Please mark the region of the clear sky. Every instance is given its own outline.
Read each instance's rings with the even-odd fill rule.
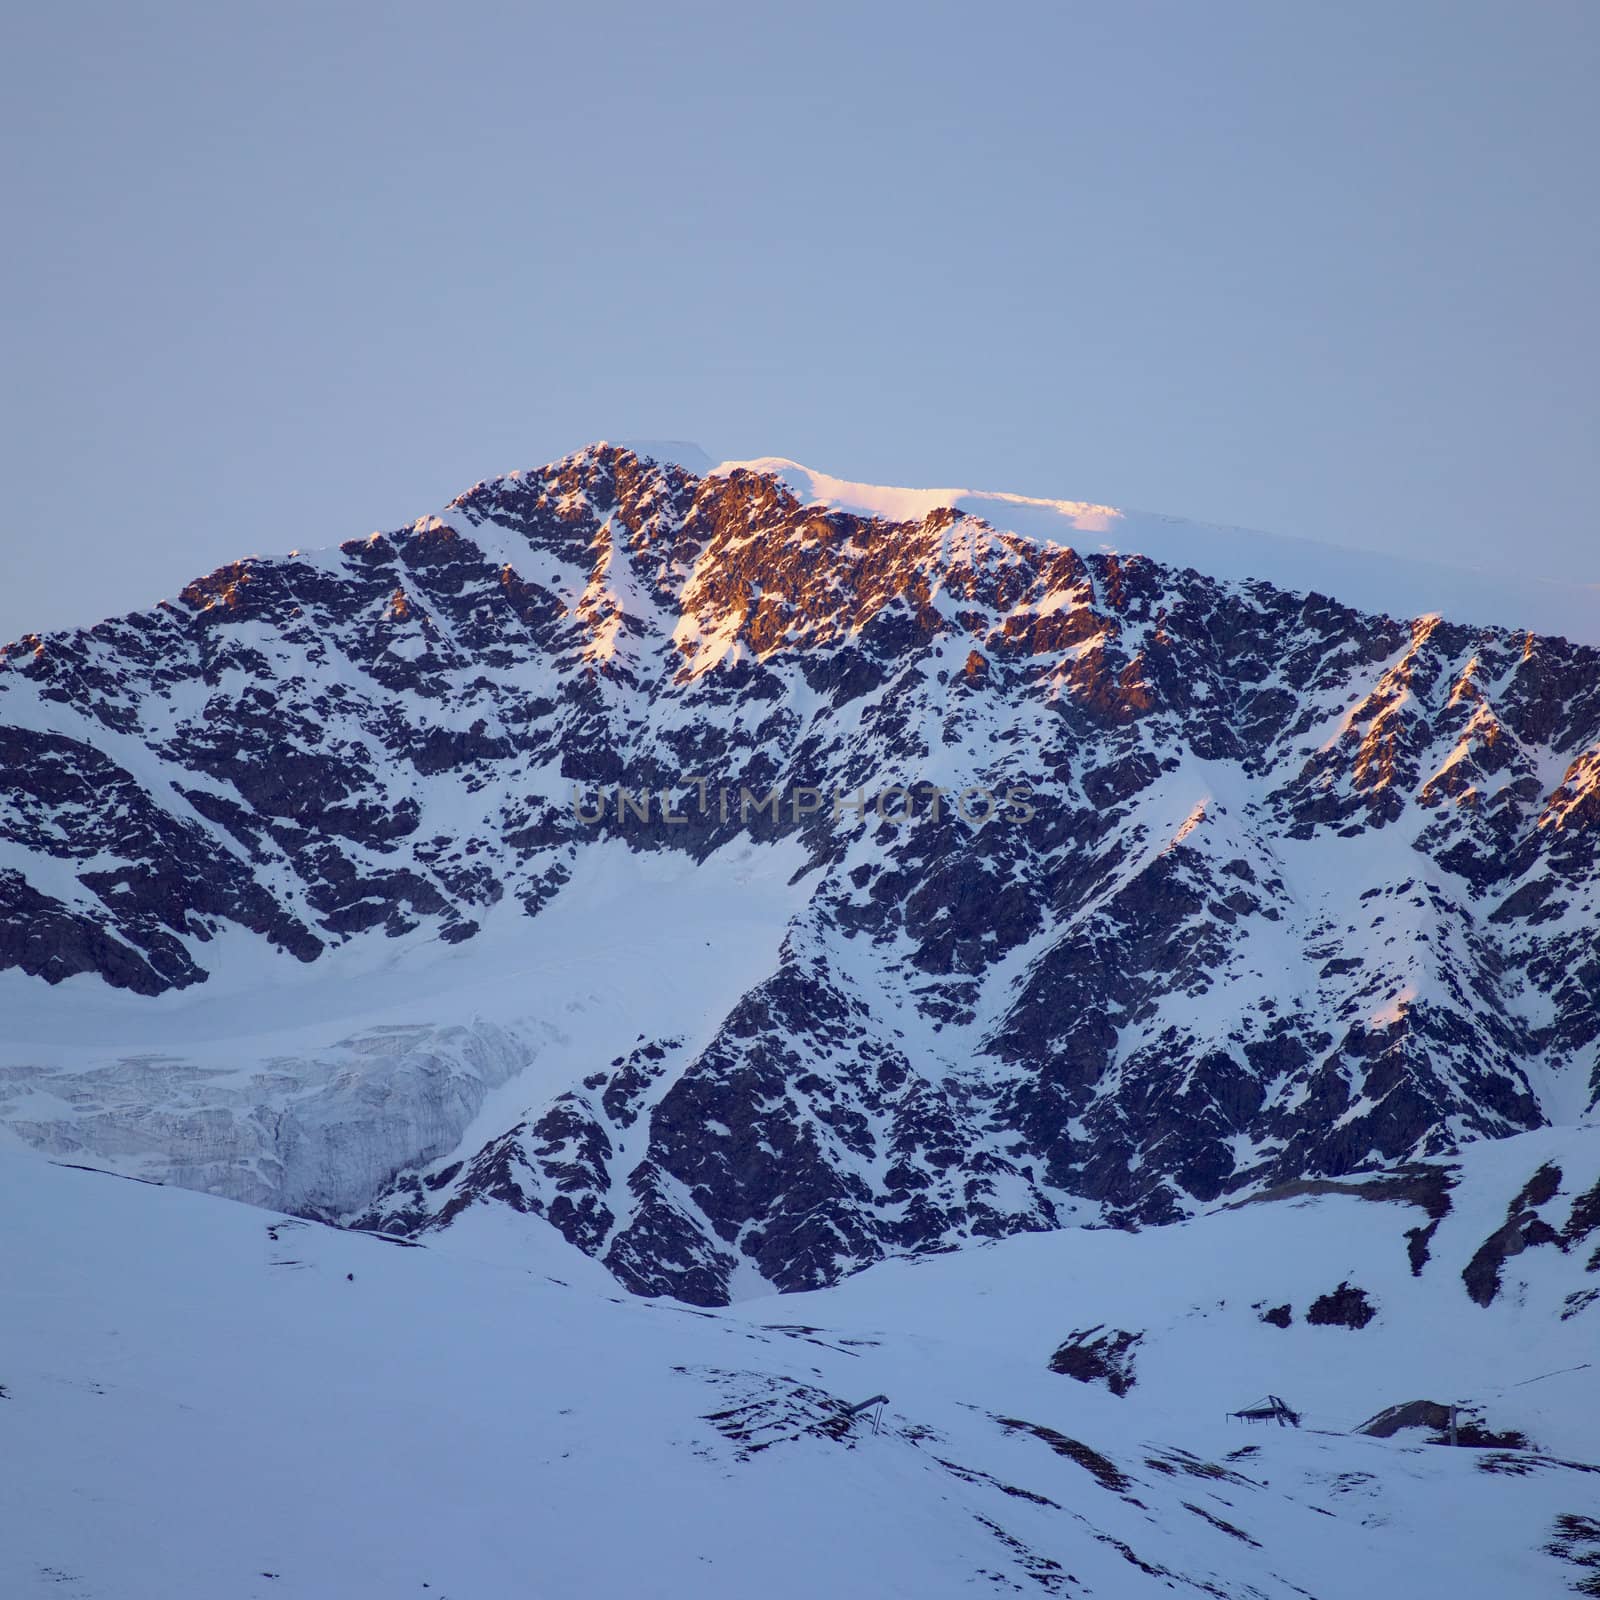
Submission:
[[[695,438],[716,457],[784,454],[843,477],[1077,497],[1521,572],[1600,582],[1595,503],[1600,3],[1590,0],[1057,0],[1050,4],[466,3],[79,3],[6,5],[0,31],[5,204],[0,639],[143,606],[232,556],[330,543],[429,512],[477,478],[546,461],[597,437]]]

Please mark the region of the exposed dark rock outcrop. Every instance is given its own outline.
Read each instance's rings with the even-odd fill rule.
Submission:
[[[1338,1326],[1356,1330],[1366,1327],[1377,1316],[1377,1309],[1363,1289],[1342,1281],[1337,1288],[1316,1298],[1308,1308],[1305,1319],[1308,1324],[1320,1326]]]
[[[1087,1330],[1075,1331],[1055,1351],[1049,1362],[1050,1370],[1087,1383],[1103,1383],[1110,1392],[1118,1396],[1126,1395],[1136,1382],[1134,1351],[1143,1334],[1098,1326]]]
[[[1452,1406],[1426,1400],[1417,1400],[1389,1406],[1352,1431],[1378,1438],[1390,1438],[1403,1431],[1428,1430],[1430,1443],[1463,1447],[1521,1450],[1528,1448],[1529,1441],[1523,1433],[1510,1429],[1496,1431],[1487,1427],[1475,1407],[1457,1407],[1454,1439],[1451,1433]]]
[[[1506,1222],[1483,1242],[1461,1273],[1470,1298],[1481,1306],[1492,1304],[1499,1290],[1503,1265],[1507,1260],[1532,1246],[1554,1244],[1563,1249],[1567,1248],[1566,1240],[1537,1211],[1558,1192],[1562,1175],[1559,1168],[1546,1164],[1535,1173],[1508,1206]]]

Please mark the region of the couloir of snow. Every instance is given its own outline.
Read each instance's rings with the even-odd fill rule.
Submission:
[[[1582,1573],[1549,1552],[1557,1516],[1595,1511],[1593,1309],[1563,1321],[1552,1315],[1582,1267],[1549,1247],[1511,1259],[1495,1306],[1471,1305],[1447,1256],[1504,1213],[1504,1186],[1544,1159],[1562,1163],[1570,1188],[1595,1176],[1595,1133],[1563,1129],[1473,1149],[1433,1250],[1442,1269],[1410,1278],[1399,1230],[1413,1210],[1336,1195],[1248,1206],[1146,1234],[1070,1231],[869,1270],[838,1288],[711,1313],[610,1295],[600,1270],[548,1232],[454,1231],[440,1246],[407,1248],[187,1192],[0,1154],[0,1208],[29,1222],[0,1232],[6,1315],[0,1323],[0,1593],[94,1600],[571,1596],[951,1597],[977,1592],[1246,1597],[1555,1596]],[[1503,1388],[1497,1421],[1526,1428],[1550,1455],[1444,1448],[1337,1432],[1393,1400],[1477,1398]],[[1070,1331],[1102,1323],[1146,1330],[1136,1386],[1125,1399],[1047,1371],[1049,1353]],[[1299,1302],[1346,1276],[1374,1293],[1380,1316],[1368,1329],[1261,1325],[1255,1303]],[[1308,1413],[1301,1431],[1226,1422],[1222,1415],[1272,1390]],[[889,1396],[880,1433],[838,1410],[880,1392]]]

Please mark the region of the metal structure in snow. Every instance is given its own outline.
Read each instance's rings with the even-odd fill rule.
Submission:
[[[1261,1421],[1268,1422],[1275,1421],[1281,1426],[1300,1426],[1300,1414],[1291,1408],[1278,1396],[1270,1395],[1252,1405],[1227,1414],[1228,1418],[1254,1422]]]
[[[853,1418],[871,1408],[877,1408],[874,1412],[872,1422],[872,1431],[875,1437],[880,1427],[883,1407],[887,1404],[888,1397],[883,1394],[877,1394],[855,1405],[845,1407],[846,1415]]]

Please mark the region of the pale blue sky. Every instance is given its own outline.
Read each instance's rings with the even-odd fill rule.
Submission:
[[[0,25],[5,211],[0,639],[142,606],[233,555],[333,542],[430,511],[478,477],[547,460],[595,437],[691,437],[719,456],[785,454],[842,476],[1074,496],[1438,558],[1600,581],[1595,508],[1600,5],[1591,0],[1104,0],[1094,5],[232,4],[10,4]]]

